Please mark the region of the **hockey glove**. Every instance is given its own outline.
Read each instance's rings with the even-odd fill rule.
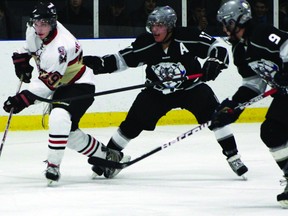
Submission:
[[[222,127],[236,121],[243,110],[237,109],[235,109],[238,105],[239,104],[229,99],[225,99],[219,106],[216,110],[212,117],[212,122],[211,127],[214,128]]]
[[[89,68],[93,69],[93,72],[95,75],[100,74],[107,73],[111,73],[117,70],[118,70],[117,63],[117,61],[115,55],[106,55],[102,57],[94,56],[84,56],[83,59],[83,64],[89,67]]]
[[[99,74],[104,73],[104,61],[101,57],[95,56],[84,56],[83,59],[83,64],[92,69],[94,74],[96,75]]]
[[[283,72],[279,72],[277,73],[276,73],[274,77],[274,81],[276,85],[278,91],[276,92],[283,95],[287,95],[288,93],[288,73]]]
[[[3,109],[7,112],[9,113],[13,107],[13,113],[15,114],[20,112],[25,108],[29,106],[35,102],[34,96],[33,95],[30,91],[26,90],[23,90],[23,91],[19,93],[14,96],[9,96],[7,100],[4,103]]]
[[[222,70],[227,68],[227,66],[222,62],[215,58],[208,58],[204,64],[202,68],[202,71],[203,75],[201,79],[202,81],[207,82],[205,81],[215,80],[218,75],[222,72]]]
[[[16,76],[24,82],[26,83],[30,83],[30,80],[32,76],[33,67],[29,64],[29,62],[32,56],[27,53],[13,53],[13,55],[12,57],[15,68]]]

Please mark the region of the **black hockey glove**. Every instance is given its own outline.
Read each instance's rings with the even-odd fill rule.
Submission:
[[[32,75],[33,68],[29,63],[30,60],[32,56],[27,53],[21,53],[23,54],[17,53],[13,53],[13,55],[12,57],[15,68],[16,75],[20,80],[22,77],[22,81],[26,83],[30,83],[30,82]]]
[[[214,128],[222,127],[236,121],[243,110],[237,109],[233,109],[236,108],[238,105],[239,104],[229,99],[225,99],[219,106],[216,110],[212,117],[212,122],[211,127]]]
[[[104,68],[104,61],[101,57],[95,56],[84,56],[83,59],[83,64],[92,69],[94,74],[96,75],[98,74],[105,73]]]
[[[29,106],[35,102],[34,96],[33,95],[30,91],[26,90],[23,90],[23,91],[19,93],[14,96],[9,96],[7,100],[4,103],[3,109],[7,112],[9,113],[13,107],[13,113],[15,114],[20,112],[25,108]]]
[[[106,55],[102,57],[94,56],[84,56],[83,59],[83,64],[87,66],[92,69],[93,69],[93,72],[95,75],[100,74],[107,73],[111,73],[117,70],[117,61],[115,55]]]
[[[205,81],[215,80],[218,75],[222,72],[222,70],[227,68],[227,66],[222,62],[215,58],[208,58],[204,64],[202,68],[202,71],[203,75],[201,79],[202,81],[207,82]]]
[[[288,73],[284,72],[277,72],[274,77],[274,81],[276,85],[278,92],[277,90],[277,94],[287,95],[288,93]]]

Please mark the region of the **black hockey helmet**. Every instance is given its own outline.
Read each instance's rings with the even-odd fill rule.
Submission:
[[[251,8],[249,4],[246,0],[230,0],[223,4],[220,8],[217,13],[217,20],[223,24],[227,29],[227,30],[231,32],[235,31],[236,27],[244,27],[247,22],[252,19],[251,10]]]
[[[30,22],[32,25],[34,21],[39,20],[43,20],[43,22],[46,22],[50,24],[52,28],[52,29],[56,28],[57,22],[57,14],[56,9],[53,3],[44,1],[40,1],[35,7],[30,16]]]
[[[176,25],[177,17],[176,13],[173,8],[172,8],[169,6],[164,6],[160,7],[156,7],[149,15],[146,24],[146,28],[147,32],[151,33],[151,27],[156,23],[160,23],[168,27],[168,31],[169,29],[171,31]]]

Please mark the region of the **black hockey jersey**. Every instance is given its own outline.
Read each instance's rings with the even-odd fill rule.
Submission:
[[[232,47],[234,63],[237,66],[239,74],[243,77],[242,85],[234,95],[232,99],[238,103],[242,103],[265,91],[267,83],[272,86],[275,87],[274,78],[275,74],[279,71],[284,71],[288,72],[287,64],[288,62],[288,33],[280,30],[270,25],[265,24],[257,25],[250,24],[246,29],[244,36],[244,40],[234,43]]]
[[[199,57],[203,59],[210,57],[217,58],[228,65],[228,54],[225,48],[216,45],[217,43],[216,39],[195,28],[178,27],[173,30],[172,40],[167,50],[163,50],[161,43],[156,43],[152,34],[148,33],[145,33],[137,37],[135,41],[128,48],[119,51],[120,57],[121,55],[128,67],[136,67],[143,64],[147,65],[146,70],[146,76],[149,81],[154,81],[177,78],[183,76],[200,73],[201,66],[197,58]],[[184,83],[177,83],[166,87],[168,88],[189,87],[194,81],[187,81]],[[216,51],[210,51],[214,49]]]
[[[247,29],[248,33],[244,36],[248,38],[246,38],[245,43],[241,41],[236,44],[233,44],[232,51],[233,51],[234,63],[238,68],[239,73],[245,78],[251,76],[255,76],[255,72],[248,66],[249,63],[260,60],[269,60],[279,66],[279,70],[285,69],[283,67],[283,63],[288,63],[288,33],[280,30],[270,25],[264,24],[260,25],[251,26]]]

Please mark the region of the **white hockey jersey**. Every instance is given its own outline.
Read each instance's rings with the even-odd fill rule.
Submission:
[[[29,85],[28,90],[34,94],[45,98],[49,97],[57,88],[63,85],[77,84],[84,83],[94,85],[94,75],[91,69],[82,64],[82,57],[83,51],[81,45],[77,40],[61,23],[57,22],[57,28],[50,40],[43,42],[36,34],[34,28],[28,25],[26,32],[26,43],[24,50],[32,55],[36,63],[39,74],[38,79],[32,79]]]

